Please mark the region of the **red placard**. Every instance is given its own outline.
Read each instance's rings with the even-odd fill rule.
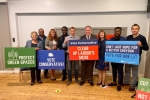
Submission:
[[[136,100],[150,100],[150,92],[148,93],[149,92],[145,92],[138,90],[136,92]]]
[[[69,49],[69,60],[98,60],[99,58],[98,50],[98,46],[70,46]]]

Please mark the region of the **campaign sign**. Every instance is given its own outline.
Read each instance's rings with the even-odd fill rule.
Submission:
[[[131,64],[135,65],[139,65],[139,51],[140,49],[138,45],[137,44],[138,41],[106,41],[106,46],[105,57],[105,61],[108,62],[123,63]]]
[[[38,65],[38,69],[65,69],[65,51],[63,50],[39,50],[37,51]]]
[[[97,60],[99,59],[98,48],[98,40],[96,39],[91,40],[93,39],[89,40],[69,40],[69,60]]]
[[[22,47],[18,48],[11,47],[7,47],[4,49],[5,53],[5,67],[8,68],[25,68],[36,67],[36,57],[35,48],[26,48]]]
[[[136,100],[150,100],[150,79],[144,78],[139,78],[137,91],[136,92]]]

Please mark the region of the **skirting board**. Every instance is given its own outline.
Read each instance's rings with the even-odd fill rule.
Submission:
[[[14,74],[15,73],[19,73],[19,70],[17,68],[16,70],[12,70],[10,71],[6,70],[0,71],[0,75],[2,73],[10,73]],[[106,73],[107,76],[112,76],[112,73]],[[93,72],[93,75],[98,75],[98,73],[97,72]],[[56,73],[60,73],[62,72],[58,70],[57,72],[56,70]],[[139,74],[139,77],[143,77],[143,75],[141,74]],[[42,72],[44,71],[43,69]],[[131,76],[132,78],[132,75]]]

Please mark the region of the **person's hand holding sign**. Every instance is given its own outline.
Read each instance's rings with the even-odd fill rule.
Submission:
[[[57,47],[55,44],[53,47],[54,50],[58,48]]]
[[[40,48],[36,47],[35,50],[40,50]]]
[[[136,44],[138,44],[138,46],[142,47],[142,43],[140,41]]]
[[[51,50],[50,47],[45,48],[48,50]]]
[[[70,42],[69,41],[66,37],[65,42],[66,43]]]

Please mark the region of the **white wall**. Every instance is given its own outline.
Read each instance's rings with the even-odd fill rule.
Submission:
[[[12,37],[16,38],[16,42],[12,42],[12,46],[18,46],[18,40],[19,42],[17,35],[21,34],[19,38],[23,38],[20,40],[22,40],[21,45],[24,45],[24,41],[26,41],[29,37],[30,39],[29,35],[31,31],[36,30],[41,27],[44,28],[47,34],[50,28],[66,26],[85,27],[86,25],[90,25],[94,27],[114,27],[119,26],[124,27],[128,27],[128,31],[127,29],[128,34],[131,34],[130,30],[131,26],[135,23],[138,23],[141,27],[140,33],[144,35],[144,36],[148,36],[147,33],[148,22],[146,10],[147,8],[147,0],[95,0],[12,0],[8,2],[9,7],[9,11],[10,27],[11,37]],[[143,74],[144,70],[145,62],[144,64],[145,57],[145,53],[143,54],[143,58],[142,60],[139,74]],[[34,13],[36,14],[31,14]]]

